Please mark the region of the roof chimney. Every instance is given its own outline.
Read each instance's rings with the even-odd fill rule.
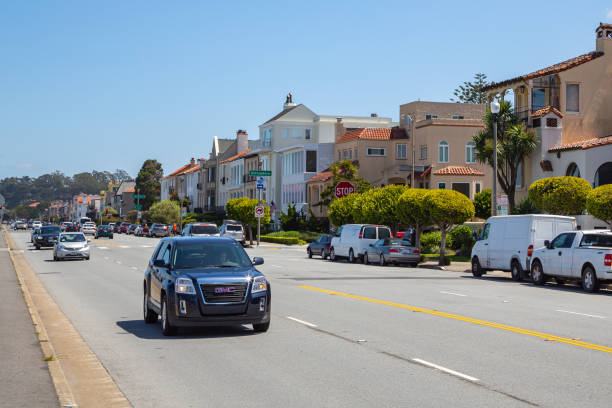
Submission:
[[[292,95],[293,94],[289,93],[288,94],[286,97],[286,101],[283,106],[283,110],[287,110],[288,109],[296,106],[292,99]]]
[[[343,137],[346,131],[346,129],[344,126],[343,120],[340,116],[336,119],[337,121],[335,124],[335,140],[336,144],[339,140],[339,139]]]
[[[371,113],[371,117],[373,118],[377,118],[378,117],[377,113]]]
[[[244,151],[248,149],[248,134],[245,130],[239,129],[237,132],[237,152],[235,153],[240,154],[244,152]]]
[[[192,157],[190,161],[190,164],[193,166],[195,163],[195,159]]]
[[[612,51],[612,24],[600,23],[596,30],[596,51],[607,53]]]

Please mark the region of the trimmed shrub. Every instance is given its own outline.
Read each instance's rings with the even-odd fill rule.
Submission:
[[[490,189],[485,189],[479,193],[475,194],[473,203],[475,210],[475,216],[482,219],[488,219],[491,215],[491,204],[492,194]]]
[[[298,238],[290,237],[279,237],[267,235],[265,235],[260,237],[261,242],[266,242],[282,244],[291,245],[304,245],[307,243],[306,242]]]
[[[425,254],[437,253],[439,250],[441,242],[441,232],[436,231],[434,232],[426,233],[421,235],[421,252]]]
[[[567,176],[546,178],[535,181],[529,188],[529,198],[536,207],[550,214],[561,215],[572,215],[581,214],[586,208],[586,198],[591,189],[589,182],[581,178]]]
[[[529,198],[525,198],[517,205],[512,209],[511,213],[512,215],[529,214],[538,214],[542,212],[533,204],[533,203]]]
[[[458,249],[471,249],[474,243],[473,234],[471,227],[465,226],[459,226],[453,229],[449,234],[449,244],[450,248],[457,250]]]
[[[589,213],[595,217],[611,225],[612,225],[612,183],[595,188],[587,195],[586,204],[586,208]]]

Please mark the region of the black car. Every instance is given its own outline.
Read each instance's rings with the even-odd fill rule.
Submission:
[[[37,250],[43,247],[53,247],[57,241],[61,230],[59,226],[44,226],[40,227],[40,231],[34,238],[34,244]]]
[[[156,322],[161,313],[162,333],[167,336],[175,334],[178,327],[216,326],[251,324],[256,332],[266,332],[270,326],[271,294],[270,284],[254,266],[263,264],[263,258],[250,259],[240,244],[233,239],[214,237],[175,237],[162,239],[150,259],[144,278],[143,314],[145,322],[150,324]]]
[[[330,248],[331,244],[332,235],[322,235],[307,246],[307,253],[309,258],[312,258],[313,255],[321,255],[322,259],[326,259],[329,255]]]

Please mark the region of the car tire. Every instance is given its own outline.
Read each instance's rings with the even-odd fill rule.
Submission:
[[[308,258],[310,258],[311,259],[313,255],[311,250],[309,247],[307,250]]]
[[[41,246],[40,248],[40,245],[36,244],[38,245],[35,245],[36,250],[40,250]]]
[[[581,282],[583,290],[592,293],[596,293],[599,289],[599,282],[597,278],[595,270],[589,265],[583,269]]]
[[[53,257],[53,260],[57,262],[59,259],[55,254]]]
[[[543,270],[541,263],[541,262],[536,260],[533,264],[531,270],[531,274],[533,283],[538,286],[542,285],[546,283],[547,277]]]
[[[386,266],[386,262],[384,258],[384,254],[380,254],[379,261],[379,265],[383,267]]]
[[[151,310],[148,306],[148,300],[147,296],[146,285],[145,288],[143,298],[143,314],[144,322],[147,324],[151,324],[156,323],[158,319],[158,315],[155,311]]]
[[[413,268],[417,267],[418,263],[412,262],[413,263],[409,263],[409,266]]]
[[[473,256],[472,261],[471,269],[474,277],[480,277],[483,275],[483,271],[478,258]]]
[[[353,263],[355,262],[355,258],[354,253],[352,249],[350,249],[349,252],[348,261],[349,263]]]
[[[511,265],[511,276],[513,281],[521,281],[523,280],[522,273],[522,269],[518,261],[514,260]]]
[[[270,324],[269,320],[268,322],[265,323],[253,324],[253,330],[256,332],[267,332],[269,328]]]
[[[331,262],[335,262],[336,260],[335,249],[332,247],[330,251],[330,253],[329,258]]]
[[[324,249],[323,248],[321,255],[322,259],[324,260],[328,258],[328,255],[326,250]]]
[[[364,254],[363,259],[363,263],[366,265],[370,264],[369,263],[368,254],[367,252],[365,253]]]
[[[88,260],[86,261],[90,260],[90,258],[88,255],[86,258],[85,256],[85,260]]]
[[[162,334],[165,336],[172,336],[176,334],[176,328],[169,323],[168,312],[167,301],[165,295],[162,299]]]

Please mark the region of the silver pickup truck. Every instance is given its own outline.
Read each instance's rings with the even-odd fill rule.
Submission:
[[[601,282],[612,281],[612,233],[608,230],[600,230],[582,231],[567,231],[558,235],[551,241],[545,241],[545,247],[535,250],[532,255],[531,274],[534,284],[541,285],[545,283],[549,277],[554,277],[558,284],[562,284],[567,280],[579,281],[585,291],[596,292],[599,288]]]

